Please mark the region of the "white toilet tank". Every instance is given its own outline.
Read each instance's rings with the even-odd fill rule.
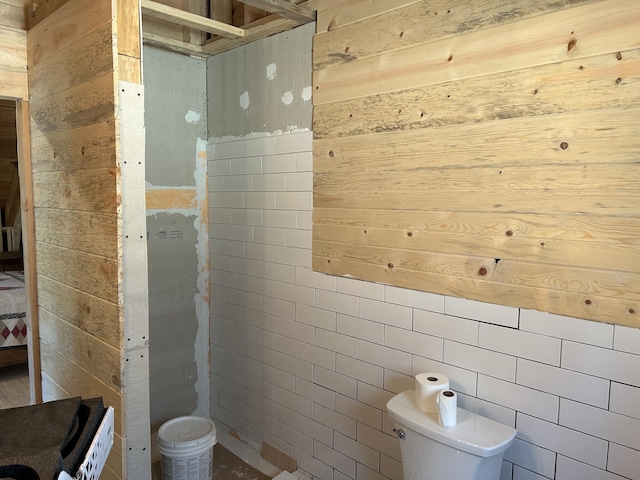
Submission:
[[[438,414],[423,413],[415,404],[415,392],[411,390],[397,395],[387,403],[387,410],[396,423],[396,429],[400,441],[404,480],[499,480],[504,452],[514,440],[516,433],[515,429],[460,408],[457,409],[457,425],[445,429],[439,422]]]

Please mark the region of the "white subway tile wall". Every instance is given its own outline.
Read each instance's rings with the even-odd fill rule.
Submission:
[[[211,414],[256,442],[266,441],[296,458],[299,466],[320,480],[402,479],[399,444],[384,405],[396,393],[413,387],[413,376],[424,371],[440,371],[451,379],[451,387],[459,392],[460,406],[518,428],[518,438],[506,453],[500,480],[640,480],[640,330],[404,289],[311,272],[312,180],[311,132],[296,133],[211,142],[208,148],[212,311],[211,324]]]

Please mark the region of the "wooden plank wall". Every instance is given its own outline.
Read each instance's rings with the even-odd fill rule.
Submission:
[[[314,196],[313,267],[317,271],[454,296],[618,324],[640,326],[640,26],[640,3],[634,0],[496,1],[434,0],[326,1],[319,5],[314,51]]]
[[[22,5],[22,0],[0,0],[0,97],[16,99],[26,99],[28,94],[27,69],[26,70],[27,60],[26,30]]]
[[[120,202],[115,88],[118,78],[115,66],[112,1],[108,0],[69,0],[28,31],[28,54],[37,276],[43,396],[44,401],[72,396],[87,398],[98,396],[115,408],[115,442],[101,478],[124,478],[123,452],[125,448],[124,381],[123,308],[120,285],[122,280],[122,249],[118,226]]]

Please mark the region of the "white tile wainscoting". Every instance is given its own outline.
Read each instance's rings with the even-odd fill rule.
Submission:
[[[211,266],[211,354],[212,416],[259,443],[265,441],[296,458],[300,467],[322,480],[402,479],[399,445],[384,405],[394,394],[413,387],[413,375],[427,371],[440,371],[449,377],[460,398],[461,406],[517,428],[518,437],[505,456],[502,480],[595,480],[640,479],[640,330],[414,291],[311,272],[312,182],[311,132],[211,140],[208,153]]]

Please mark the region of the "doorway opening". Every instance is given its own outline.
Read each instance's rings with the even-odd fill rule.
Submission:
[[[27,405],[36,401],[37,397],[33,387],[36,378],[32,351],[33,333],[30,327],[29,308],[30,297],[28,287],[25,286],[25,273],[23,227],[23,214],[21,200],[21,188],[20,167],[26,161],[25,140],[22,135],[27,113],[16,100],[0,99],[0,387],[0,408],[4,408]]]

